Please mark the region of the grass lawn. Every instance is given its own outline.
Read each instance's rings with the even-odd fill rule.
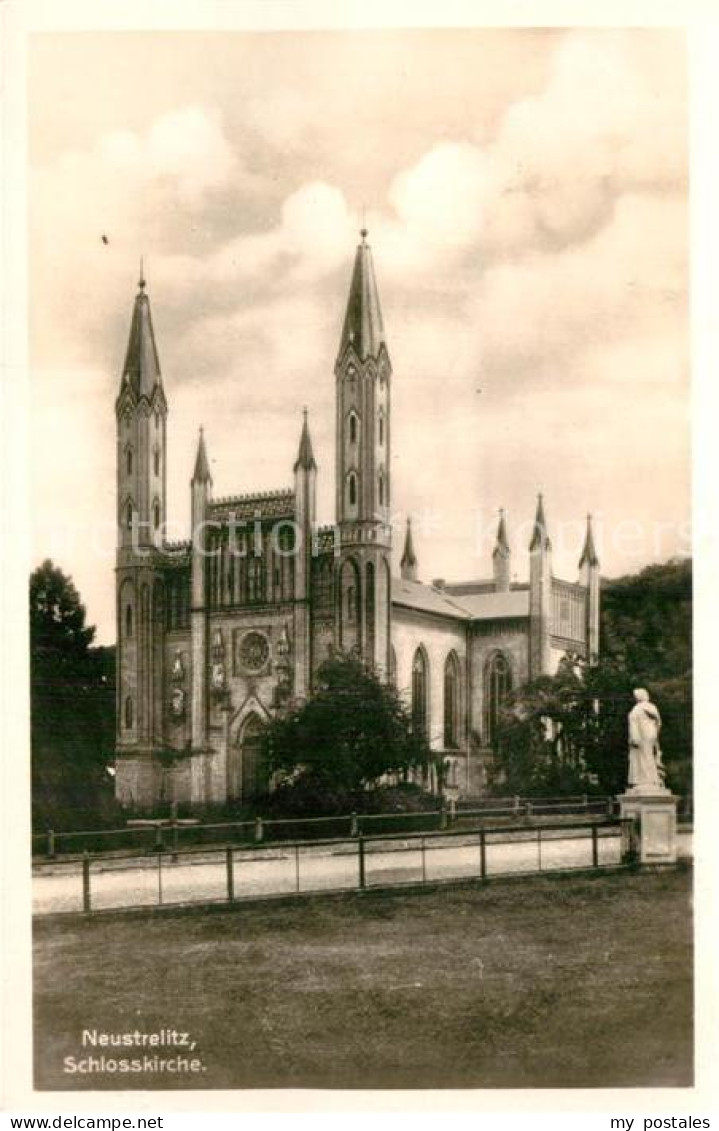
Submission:
[[[315,898],[238,906],[37,921],[35,932],[35,1087],[46,1089],[321,1087],[430,1088],[679,1086],[692,1084],[692,939],[689,872],[683,869],[654,873],[540,877],[478,885]],[[69,1075],[63,1072],[64,1058],[187,1054],[187,1049],[82,1048],[82,1030],[149,1033],[169,1028],[190,1033],[204,1069],[199,1075]]]

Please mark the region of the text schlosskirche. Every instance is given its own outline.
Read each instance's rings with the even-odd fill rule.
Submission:
[[[111,1032],[94,1029],[83,1029],[81,1037],[82,1054],[78,1055],[66,1055],[63,1060],[63,1072],[73,1075],[115,1074],[122,1075],[131,1074],[188,1075],[200,1073],[206,1070],[200,1057],[192,1055],[196,1048],[196,1042],[190,1032],[167,1027],[149,1032],[134,1030]],[[119,1055],[114,1050],[136,1050],[142,1055]]]

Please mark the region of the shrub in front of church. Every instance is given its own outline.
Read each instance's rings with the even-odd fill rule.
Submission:
[[[277,803],[296,798],[295,812],[347,812],[353,808],[365,808],[362,802],[368,791],[376,792],[388,781],[399,781],[413,769],[426,769],[432,756],[423,737],[413,733],[410,715],[397,690],[384,682],[358,658],[351,656],[336,656],[325,662],[318,674],[316,691],[310,699],[299,707],[292,707],[268,724],[264,737],[265,753],[271,768],[279,780]]]

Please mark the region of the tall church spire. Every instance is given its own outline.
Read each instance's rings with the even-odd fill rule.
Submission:
[[[149,299],[145,289],[146,284],[141,264],[138,292],[135,299],[129,337],[122,377],[122,384],[130,386],[138,397],[142,395],[150,398],[156,385],[161,385],[161,375],[151,316]]]
[[[497,591],[508,591],[510,587],[510,566],[511,554],[507,534],[504,510],[501,508],[495,546],[493,552],[493,566],[495,586]]]
[[[547,550],[551,550],[551,542],[548,535],[543,503],[543,495],[540,493],[537,498],[537,506],[532,537],[529,548],[530,552],[538,549]]]
[[[500,509],[498,526],[495,547],[493,553],[495,555],[504,554],[508,555],[510,551],[507,534],[505,517],[505,513],[504,509]]]
[[[587,527],[584,545],[579,563],[579,568],[581,571],[586,564],[594,568],[599,565],[599,559],[596,550],[593,536],[592,519],[591,514],[587,514]]]
[[[192,483],[203,483],[212,482],[206,450],[203,427],[200,428],[197,454],[195,467],[192,479]]]
[[[309,430],[307,409],[303,409],[303,423],[299,447],[298,456],[294,466],[295,473],[298,469],[309,470],[316,470],[316,463],[314,458],[312,444]]]
[[[411,518],[408,516],[406,531],[404,549],[400,564],[402,579],[417,581],[417,568],[418,564],[413,544]]]
[[[371,357],[377,360],[382,344],[386,346],[385,335],[370,246],[366,241],[367,229],[361,228],[361,242],[357,247],[346,312],[338,357],[342,358],[347,348],[351,346],[361,362]]]

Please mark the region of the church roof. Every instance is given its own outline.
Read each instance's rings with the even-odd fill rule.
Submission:
[[[469,619],[469,614],[459,603],[452,600],[442,592],[423,583],[404,578],[399,579],[395,577],[392,581],[392,603],[421,612],[438,614],[462,620]]]
[[[460,620],[483,620],[525,618],[529,617],[529,588],[515,589],[505,592],[475,592],[471,594],[456,595],[412,580],[392,578],[392,603],[416,611],[442,615]]]
[[[529,588],[502,592],[485,593],[463,596],[457,600],[473,620],[486,620],[512,618],[525,618],[529,616]]]
[[[150,397],[156,384],[161,384],[160,367],[152,323],[149,300],[145,290],[145,281],[141,274],[138,292],[134,302],[131,325],[122,378],[123,384],[129,384],[137,396],[144,395]]]
[[[382,343],[386,346],[384,329],[372,259],[371,250],[366,241],[367,231],[362,229],[362,242],[357,247],[339,353],[340,358],[350,345],[361,361],[371,357],[377,359]]]

